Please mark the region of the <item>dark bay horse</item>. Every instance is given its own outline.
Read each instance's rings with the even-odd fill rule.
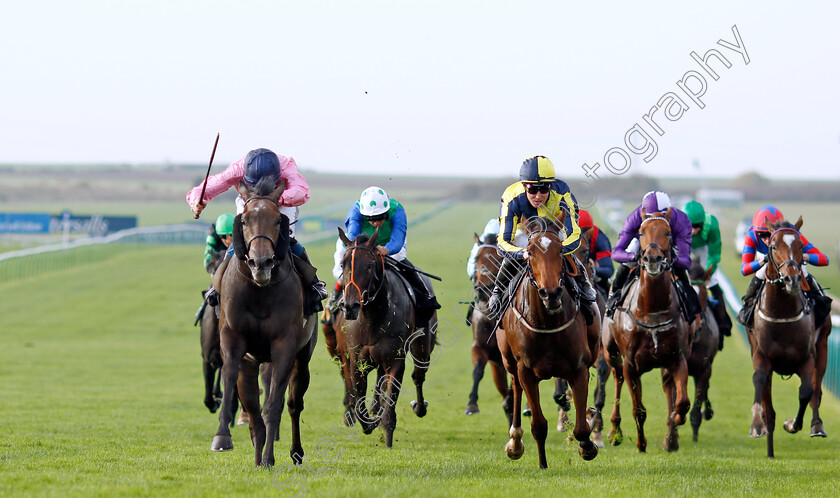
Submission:
[[[690,404],[687,392],[687,361],[694,332],[694,324],[686,322],[680,310],[679,300],[671,270],[672,259],[670,217],[670,207],[664,216],[642,214],[642,221],[639,232],[641,262],[639,279],[634,282],[630,291],[612,319],[606,317],[602,331],[602,339],[615,380],[615,403],[611,417],[612,427],[608,437],[613,445],[621,441],[620,393],[625,377],[629,383],[638,437],[636,446],[640,452],[646,452],[647,442],[644,433],[646,410],[642,402],[641,375],[655,368],[662,368],[662,380],[668,406],[668,430],[664,442],[665,451],[678,450],[677,426],[685,423]]]
[[[713,409],[708,397],[708,393],[713,361],[718,351],[720,332],[714,312],[708,301],[708,294],[706,284],[713,273],[711,268],[704,270],[698,260],[694,260],[689,273],[691,281],[699,297],[701,308],[701,321],[700,326],[697,330],[691,348],[691,352],[687,359],[688,374],[695,379],[695,398],[690,414],[690,421],[693,433],[693,441],[698,441],[699,428],[703,419],[710,420],[713,415]],[[721,307],[726,303],[720,303]]]
[[[801,216],[794,225],[784,220],[765,225],[770,231],[766,269],[766,282],[757,302],[753,325],[748,330],[754,369],[753,381],[755,388],[755,395],[752,409],[753,417],[750,430],[751,437],[767,436],[767,457],[774,458],[773,436],[775,427],[775,412],[772,405],[771,388],[773,372],[783,375],[797,374],[801,381],[799,392],[799,406],[795,419],[786,421],[783,426],[787,432],[794,433],[802,429],[805,408],[811,401],[814,414],[814,422],[822,426],[818,413],[819,401],[821,396],[817,394],[825,364],[822,358],[822,373],[817,370],[818,358],[817,346],[820,336],[825,332],[815,330],[814,315],[803,292],[802,255],[803,244],[799,235],[802,222]]]
[[[475,260],[474,285],[474,308],[470,318],[473,335],[472,351],[473,371],[472,376],[473,384],[465,411],[466,416],[479,413],[478,400],[478,386],[483,377],[486,364],[490,363],[494,383],[503,400],[502,407],[508,419],[508,424],[512,423],[512,389],[508,386],[507,375],[504,369],[497,342],[492,336],[496,320],[488,316],[489,311],[487,306],[502,259],[497,252],[497,236],[489,233],[482,244],[478,235],[474,234],[475,241],[479,244]]]
[[[396,424],[396,404],[401,390],[406,358],[410,352],[414,365],[412,376],[416,389],[417,399],[410,404],[418,417],[425,416],[428,404],[423,396],[423,385],[435,342],[434,332],[437,327],[437,315],[433,314],[426,328],[416,328],[416,310],[409,293],[409,287],[377,251],[378,228],[369,238],[364,233],[351,242],[340,227],[339,236],[347,249],[341,263],[343,272],[343,311],[336,320],[336,353],[341,362],[346,391],[345,396],[345,410],[361,423],[364,434],[369,434],[381,423],[385,433],[386,446],[391,448]],[[367,401],[367,376],[374,368],[377,374],[373,400]],[[424,277],[427,288],[431,289],[431,283]]]
[[[527,277],[521,281],[512,299],[510,306],[502,317],[504,329],[497,332],[497,340],[506,370],[511,374],[514,398],[513,421],[510,427],[510,439],[504,449],[510,459],[519,459],[525,450],[522,442],[521,409],[523,389],[532,411],[531,431],[538,447],[540,468],[547,468],[545,445],[547,434],[547,423],[540,405],[539,382],[554,377],[564,378],[571,383],[576,415],[574,437],[579,443],[580,454],[586,461],[597,457],[598,449],[590,439],[591,428],[587,417],[592,415],[586,407],[590,365],[594,363],[597,354],[600,323],[600,315],[596,312],[592,325],[588,326],[579,306],[587,304],[574,298],[565,285],[566,272],[577,272],[577,263],[562,255],[564,235],[561,218],[557,224],[552,220],[537,218],[527,221],[522,228],[528,235]]]
[[[255,465],[274,466],[274,443],[278,430],[283,395],[288,387],[288,411],[291,419],[292,439],[290,454],[295,464],[301,464],[304,456],[300,435],[300,414],[304,407],[303,398],[309,384],[309,363],[317,338],[317,316],[303,316],[303,288],[289,250],[289,219],[279,212],[278,201],[283,190],[282,186],[275,188],[276,178],[266,177],[252,189],[240,182],[238,190],[244,201],[244,211],[236,217],[233,229],[233,242],[236,255],[223,270],[214,276],[214,287],[219,289],[221,313],[219,322],[221,347],[223,358],[222,376],[225,386],[236,385],[242,405],[249,414],[251,437],[255,453]],[[233,389],[224,389],[219,428],[211,446],[214,451],[225,451],[233,448],[229,428]],[[255,415],[260,414],[258,364],[272,362],[271,389],[261,417]],[[254,361],[243,360],[247,353]]]

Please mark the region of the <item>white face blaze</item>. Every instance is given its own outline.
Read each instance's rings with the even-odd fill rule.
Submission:
[[[784,235],[783,236],[783,240],[788,247],[792,247],[793,242],[795,241],[796,237],[794,234],[786,234]]]
[[[547,251],[551,241],[548,237],[542,236],[539,240],[541,247],[542,245],[543,250]]]

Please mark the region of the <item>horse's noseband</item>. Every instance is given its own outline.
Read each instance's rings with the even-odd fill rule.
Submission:
[[[783,283],[787,285],[793,283],[793,278],[788,275],[784,276],[782,274],[782,270],[789,265],[794,271],[800,271],[800,264],[791,258],[785,261],[780,265],[778,264],[773,256],[773,246],[768,243],[768,258],[771,264],[778,276],[776,279],[767,279],[767,283]],[[776,229],[771,236],[781,231],[792,231],[798,235],[798,231],[788,227],[781,227],[783,228]]]
[[[277,247],[277,242],[268,235],[259,233],[253,236],[246,243],[246,254],[250,254],[251,244],[256,240],[262,238],[266,239],[271,243],[271,247],[273,248]],[[276,205],[275,201],[271,197],[265,196],[254,196],[245,201],[244,206],[247,207],[248,203],[255,199],[267,200]],[[253,258],[247,257],[246,262],[250,268],[256,268],[256,263]],[[272,258],[272,269],[278,266],[280,263],[275,253]],[[279,233],[278,238],[283,236],[283,233]]]

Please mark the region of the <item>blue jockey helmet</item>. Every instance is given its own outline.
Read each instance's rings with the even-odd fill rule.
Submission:
[[[275,176],[279,181],[280,175],[280,164],[279,159],[275,153],[268,149],[262,148],[249,151],[246,157],[243,180],[248,186],[254,186],[262,178],[268,176]]]

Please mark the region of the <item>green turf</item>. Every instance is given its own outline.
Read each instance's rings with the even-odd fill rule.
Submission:
[[[291,495],[292,488],[277,490],[272,485],[272,472],[253,468],[253,455],[245,426],[233,429],[234,451],[218,454],[208,451],[218,421],[204,408],[198,333],[191,320],[207,278],[201,267],[201,246],[141,247],[67,269],[57,269],[0,284],[3,301],[3,346],[0,350],[0,376],[4,401],[0,426],[0,495]],[[670,455],[660,448],[665,432],[665,400],[655,371],[644,376],[644,398],[647,409],[648,454],[637,453],[628,390],[623,395],[625,444],[604,449],[593,462],[584,462],[563,434],[551,429],[547,445],[549,470],[539,470],[535,446],[526,425],[525,454],[520,461],[509,461],[503,452],[508,430],[488,371],[480,390],[480,415],[462,415],[471,384],[470,331],[463,323],[463,304],[471,293],[464,269],[474,230],[479,232],[498,207],[492,203],[462,205],[413,228],[409,234],[410,259],[427,271],[445,277],[436,287],[443,308],[439,315],[447,327],[426,384],[429,414],[418,420],[408,405],[415,392],[407,374],[397,410],[398,421],[393,449],[385,449],[381,431],[353,440],[339,433],[343,384],[321,341],[312,360],[312,380],[302,418],[303,446],[308,453],[307,468],[288,469],[289,419],[282,420],[275,483],[285,483],[295,475],[308,486],[308,496],[482,496],[583,494],[588,495],[830,495],[836,492],[840,446],[840,402],[826,394],[822,413],[830,438],[810,439],[805,432],[792,436],[776,428],[776,460],[765,459],[765,440],[748,438],[752,397],[751,368],[747,347],[736,334],[716,360],[710,394],[716,417],[702,425],[699,443],[690,442],[690,427],[681,428],[681,450]],[[779,419],[794,415],[798,378],[787,381],[774,377],[774,400]],[[325,280],[332,264],[332,240],[307,247]],[[318,440],[323,448],[331,436],[338,445],[324,455],[335,460],[328,464],[314,457]],[[542,383],[543,406],[553,419],[552,385]]]

